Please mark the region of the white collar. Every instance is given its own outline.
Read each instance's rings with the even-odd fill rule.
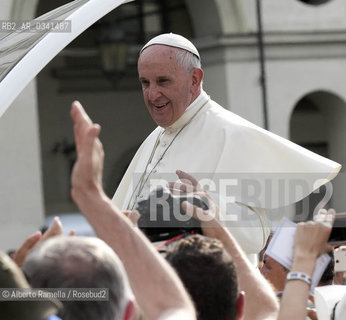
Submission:
[[[186,109],[180,118],[175,121],[172,125],[164,129],[163,130],[168,133],[172,133],[178,130],[184,126],[200,109],[206,102],[209,98],[209,97],[206,92],[202,89],[200,94],[199,95]]]

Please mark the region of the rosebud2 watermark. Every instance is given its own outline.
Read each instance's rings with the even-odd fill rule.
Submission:
[[[139,220],[141,226],[146,228],[169,227],[179,227],[189,224],[192,218],[181,209],[181,205],[184,200],[193,203],[192,195],[198,190],[205,191],[211,196],[218,207],[220,213],[219,220],[224,223],[231,226],[237,221],[237,226],[250,227],[258,220],[258,209],[265,209],[266,217],[265,223],[279,218],[284,211],[280,209],[290,206],[294,209],[296,218],[301,221],[306,221],[327,205],[333,194],[333,184],[322,178],[324,174],[318,173],[301,173],[217,173],[191,173],[199,185],[195,186],[190,182],[177,180],[177,175],[170,173],[162,173],[150,177],[141,185],[141,175],[136,173],[133,177],[132,202],[128,207],[149,213]],[[209,215],[202,215],[200,220],[209,219]],[[167,189],[163,192],[157,192],[158,188]]]
[[[25,33],[44,33],[49,32],[62,33],[66,33],[71,32],[71,20],[23,20],[18,21],[8,20],[0,20],[0,33],[8,33],[12,32]]]
[[[109,301],[109,288],[0,288],[0,301],[43,301],[53,299],[57,299],[61,301]]]

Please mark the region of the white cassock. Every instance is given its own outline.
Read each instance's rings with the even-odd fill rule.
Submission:
[[[221,218],[247,254],[258,253],[263,247],[270,232],[270,224],[267,219],[264,209],[276,208],[294,203],[304,198],[321,185],[335,177],[342,166],[337,163],[317,155],[291,142],[265,130],[232,113],[211,100],[203,90],[198,98],[189,106],[185,112],[174,124],[167,128],[157,127],[147,138],[139,148],[123,178],[113,198],[113,202],[124,211],[134,209],[137,202],[146,198],[153,187],[159,184],[177,180],[176,170],[183,170],[209,186],[211,192],[218,201],[223,210]],[[299,188],[291,187],[299,180]]]

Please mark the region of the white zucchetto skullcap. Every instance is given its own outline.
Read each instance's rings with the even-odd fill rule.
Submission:
[[[155,37],[145,44],[141,50],[140,53],[141,54],[143,50],[152,45],[157,45],[155,44],[164,45],[180,48],[190,52],[197,56],[200,60],[200,56],[197,49],[196,48],[189,40],[182,36],[177,34],[171,33],[165,33],[167,34],[162,34]]]

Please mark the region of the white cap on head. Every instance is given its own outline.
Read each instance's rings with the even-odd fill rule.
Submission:
[[[140,52],[141,54],[143,50],[152,45],[157,45],[155,44],[164,45],[180,48],[190,52],[197,56],[200,60],[200,56],[197,49],[196,48],[189,40],[182,36],[177,34],[171,33],[165,33],[167,34],[162,34],[155,37],[145,44],[141,50]]]

